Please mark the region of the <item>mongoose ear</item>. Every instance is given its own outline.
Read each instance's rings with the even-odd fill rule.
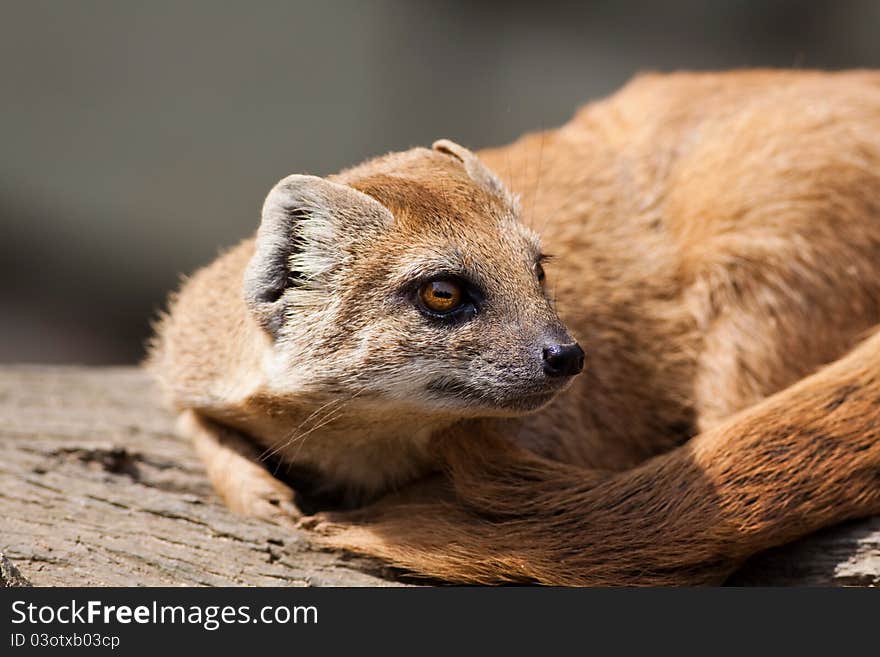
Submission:
[[[468,175],[476,182],[493,193],[506,198],[508,194],[506,189],[498,177],[489,168],[484,165],[472,151],[448,139],[441,139],[433,143],[432,149],[451,156],[462,162]]]
[[[263,205],[261,223],[257,233],[255,251],[246,269],[243,288],[245,300],[261,325],[275,337],[285,322],[291,305],[284,303],[285,292],[293,287],[302,290],[301,301],[318,300],[318,295],[330,285],[333,274],[344,261],[348,252],[346,248],[372,228],[385,226],[394,221],[390,211],[374,199],[350,187],[315,176],[292,175],[283,179],[270,191]]]

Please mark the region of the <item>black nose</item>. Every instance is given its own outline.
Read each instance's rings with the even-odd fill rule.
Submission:
[[[566,376],[572,376],[579,373],[583,369],[584,361],[584,353],[580,346],[576,343],[570,344],[558,345],[552,345],[548,346],[543,349],[543,368],[546,375],[555,377]]]

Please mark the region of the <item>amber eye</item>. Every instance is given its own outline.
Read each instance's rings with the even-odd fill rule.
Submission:
[[[452,281],[444,279],[439,279],[424,283],[419,290],[419,296],[421,301],[428,310],[441,314],[449,313],[457,309],[462,303],[463,294],[459,285]]]
[[[543,284],[545,281],[546,275],[543,267],[541,263],[536,263],[536,273],[539,283]]]

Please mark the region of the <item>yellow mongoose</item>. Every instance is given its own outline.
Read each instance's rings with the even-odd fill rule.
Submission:
[[[287,523],[297,520],[296,488],[304,509],[353,507],[392,490],[392,495],[361,510],[314,516],[303,521],[336,544],[380,556],[416,572],[455,581],[568,584],[709,583],[722,581],[746,556],[839,520],[880,512],[880,335],[869,337],[880,322],[880,73],[747,72],[641,76],[609,99],[586,106],[565,126],[476,154],[450,142],[384,156],[326,179],[290,175],[270,191],[258,233],[191,277],[159,325],[149,364],[181,415],[181,429],[193,438],[217,489],[233,509]],[[407,496],[405,483],[435,475]],[[291,488],[264,466],[267,456]]]

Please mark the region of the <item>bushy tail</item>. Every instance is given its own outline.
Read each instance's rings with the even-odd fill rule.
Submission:
[[[692,493],[676,500],[661,496],[655,489],[656,477],[667,477],[667,484],[685,491],[691,471],[671,462],[656,469],[656,463],[621,475],[578,468],[543,459],[496,438],[481,436],[477,444],[464,438],[446,442],[441,448],[448,463],[447,491],[440,495],[439,487],[425,493],[426,500],[400,503],[393,498],[356,513],[330,515],[312,519],[311,524],[331,545],[376,557],[423,577],[451,582],[484,584],[535,583],[549,585],[660,584],[716,582],[734,567],[734,563],[721,564],[722,556],[713,550],[701,551],[683,508],[692,513],[697,500]],[[710,503],[701,512],[712,514]],[[668,542],[668,536],[678,536],[678,541]]]

